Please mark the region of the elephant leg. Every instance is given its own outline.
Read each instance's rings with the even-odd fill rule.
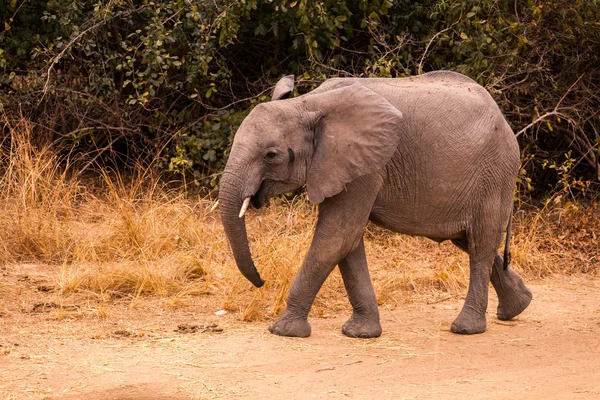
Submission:
[[[281,336],[304,337],[309,337],[312,331],[307,320],[308,314],[316,296],[322,285],[336,265],[350,252],[351,248],[343,249],[348,245],[345,240],[349,237],[340,237],[340,233],[334,233],[321,224],[322,219],[320,214],[314,237],[301,269],[291,284],[284,312],[280,318],[269,327],[270,332]],[[362,232],[358,232],[356,242],[360,240]]]
[[[491,274],[491,281],[498,297],[498,302],[497,315],[500,320],[508,320],[520,314],[529,304],[532,298],[532,292],[525,286],[521,276],[509,266],[504,271],[503,258],[500,254],[496,253]],[[460,239],[451,241],[462,250],[468,253],[468,243],[466,239]]]
[[[470,239],[466,239],[451,240],[454,244],[468,252],[470,265],[470,275],[468,292],[462,310],[451,326],[451,331],[455,333],[466,334],[474,334],[486,332],[486,313],[488,301],[488,288],[490,280],[492,266],[496,252],[495,247],[490,244],[494,242],[488,238],[487,243],[480,243],[476,246],[468,246]],[[483,235],[478,235],[483,242]]]
[[[338,261],[330,257],[318,260],[315,254],[319,252],[318,250],[310,251],[319,247],[314,237],[311,246],[299,273],[292,282],[289,293],[287,298],[286,307],[280,318],[269,327],[269,331],[274,334],[282,336],[297,337],[308,337],[311,333],[311,328],[307,318],[311,307],[317,294],[324,282],[336,265]]]
[[[509,266],[504,271],[503,258],[498,253],[494,260],[494,265],[491,277],[492,284],[498,295],[498,300],[497,317],[501,320],[509,320],[518,315],[528,307],[532,299],[532,293],[525,285],[520,275]]]
[[[311,329],[307,319],[309,311],[320,288],[333,269],[352,252],[359,247],[373,205],[382,183],[381,179],[376,174],[359,178],[346,185],[346,190],[335,196],[326,199],[319,207],[319,216],[311,245],[299,273],[294,279],[291,285],[284,312],[281,317],[269,327],[270,332],[282,336],[306,337],[310,335]],[[355,256],[350,256],[352,266],[356,264]],[[356,254],[364,253],[364,248]],[[364,263],[366,271],[366,260]]]
[[[339,267],[353,312],[351,318],[342,326],[342,333],[349,337],[368,338],[379,337],[382,331],[379,319],[379,314],[375,294],[368,271],[366,256],[364,246],[364,241],[362,238],[359,245],[344,258],[339,262]]]

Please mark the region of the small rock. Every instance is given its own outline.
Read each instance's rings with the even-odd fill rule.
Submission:
[[[216,312],[215,311],[215,315],[220,316],[226,315],[228,313],[227,310],[220,310]]]

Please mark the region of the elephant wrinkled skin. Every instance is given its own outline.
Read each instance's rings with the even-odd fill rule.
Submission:
[[[468,334],[485,332],[489,280],[499,296],[497,316],[505,321],[521,313],[533,297],[517,273],[509,267],[497,250],[503,236],[509,237],[514,189],[520,162],[518,144],[500,110],[487,91],[469,78],[453,72],[438,71],[403,79],[369,78],[336,78],[327,80],[315,90],[303,96],[287,99],[293,89],[293,76],[284,77],[275,88],[273,101],[258,105],[244,120],[237,133],[220,185],[219,201],[222,221],[239,270],[258,288],[264,283],[253,263],[247,239],[244,214],[248,202],[258,209],[272,196],[305,187],[310,201],[319,205],[319,215],[313,239],[301,269],[291,285],[284,314],[268,329],[276,335],[307,337],[312,332],[306,317],[317,293],[330,272],[338,265],[354,312],[341,330],[348,336],[366,338],[380,336],[381,330],[375,293],[369,275],[362,235],[369,220],[395,232],[428,237],[436,241],[450,240],[470,256],[470,281],[464,307],[450,328],[453,332]]]

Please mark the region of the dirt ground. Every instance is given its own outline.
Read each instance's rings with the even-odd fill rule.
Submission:
[[[514,321],[502,322],[495,318],[496,298],[491,293],[487,332],[481,335],[463,336],[452,334],[448,328],[462,305],[462,298],[446,296],[444,301],[401,302],[394,309],[381,306],[383,337],[371,340],[350,339],[342,335],[340,329],[348,314],[311,318],[312,336],[306,339],[282,338],[267,333],[268,322],[240,322],[234,312],[218,316],[219,302],[198,298],[173,309],[159,299],[112,305],[105,310],[106,317],[99,318],[98,303],[56,304],[58,297],[37,278],[20,267],[4,268],[0,275],[0,297],[0,399],[129,399],[278,398],[298,399],[315,398],[346,398],[447,399],[464,398],[506,399],[510,398],[549,399],[583,399],[600,398],[600,280],[582,276],[576,277],[555,276],[547,280],[529,283],[535,297],[529,308]]]

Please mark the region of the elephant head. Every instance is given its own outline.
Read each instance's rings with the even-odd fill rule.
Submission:
[[[277,84],[271,102],[260,104],[253,109],[242,123],[236,134],[228,161],[220,183],[219,200],[222,222],[240,272],[258,288],[264,284],[252,260],[247,238],[244,215],[249,202],[258,209],[271,197],[306,186],[309,199],[314,205],[342,191],[347,183],[358,177],[380,170],[396,151],[399,139],[398,127],[403,114],[381,96],[357,83],[344,87],[284,100],[279,100],[293,91],[293,76],[287,76]]]

